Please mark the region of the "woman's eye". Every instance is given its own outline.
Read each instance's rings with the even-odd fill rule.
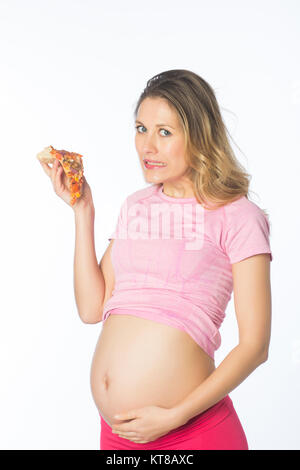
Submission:
[[[167,135],[171,135],[171,133],[167,130],[162,128],[159,130],[162,130],[168,133]],[[141,127],[145,127],[141,125],[135,127],[137,130]]]
[[[162,130],[168,133],[168,135],[172,134],[167,130],[165,129],[159,129]]]

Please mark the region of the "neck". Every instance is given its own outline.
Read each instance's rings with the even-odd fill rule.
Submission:
[[[191,198],[195,197],[195,193],[191,184],[184,183],[186,184],[180,183],[176,184],[165,182],[167,183],[162,183],[163,190],[162,188],[162,190],[165,195],[176,198]]]

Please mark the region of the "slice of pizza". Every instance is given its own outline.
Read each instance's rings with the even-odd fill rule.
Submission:
[[[51,146],[43,148],[45,149],[38,153],[37,157],[41,162],[46,163],[54,163],[55,159],[59,160],[67,177],[69,188],[71,195],[71,199],[70,204],[73,206],[78,198],[82,195],[83,175],[83,167],[82,158],[83,156],[77,153],[64,150],[57,150]]]

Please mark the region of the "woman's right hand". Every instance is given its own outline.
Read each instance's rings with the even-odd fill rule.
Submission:
[[[78,198],[73,206],[70,204],[71,198],[70,187],[68,179],[59,160],[56,158],[51,168],[47,163],[40,162],[46,174],[50,177],[55,193],[75,211],[80,207],[90,206],[94,207],[91,189],[84,176],[83,175],[82,195]]]

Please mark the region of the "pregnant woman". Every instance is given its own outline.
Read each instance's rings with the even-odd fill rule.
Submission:
[[[101,423],[100,450],[176,449],[197,450],[249,450],[246,436],[229,394],[261,364],[267,360],[271,326],[271,304],[269,223],[266,213],[248,198],[249,177],[233,154],[215,95],[209,84],[195,73],[185,70],[171,70],[160,74],[149,80],[137,103],[135,111],[135,145],[147,187],[133,192],[123,202],[114,231],[109,238],[110,242],[99,264],[95,255],[94,232],[95,209],[90,187],[84,177],[83,195],[73,207],[76,231],[74,266],[74,290],[79,315],[84,323],[103,323],[94,354],[91,369],[91,390]],[[220,329],[232,291],[239,334],[239,342],[216,368],[214,354],[221,344]],[[69,205],[69,194],[62,170],[56,161],[52,168],[42,163],[53,184],[56,193]]]

